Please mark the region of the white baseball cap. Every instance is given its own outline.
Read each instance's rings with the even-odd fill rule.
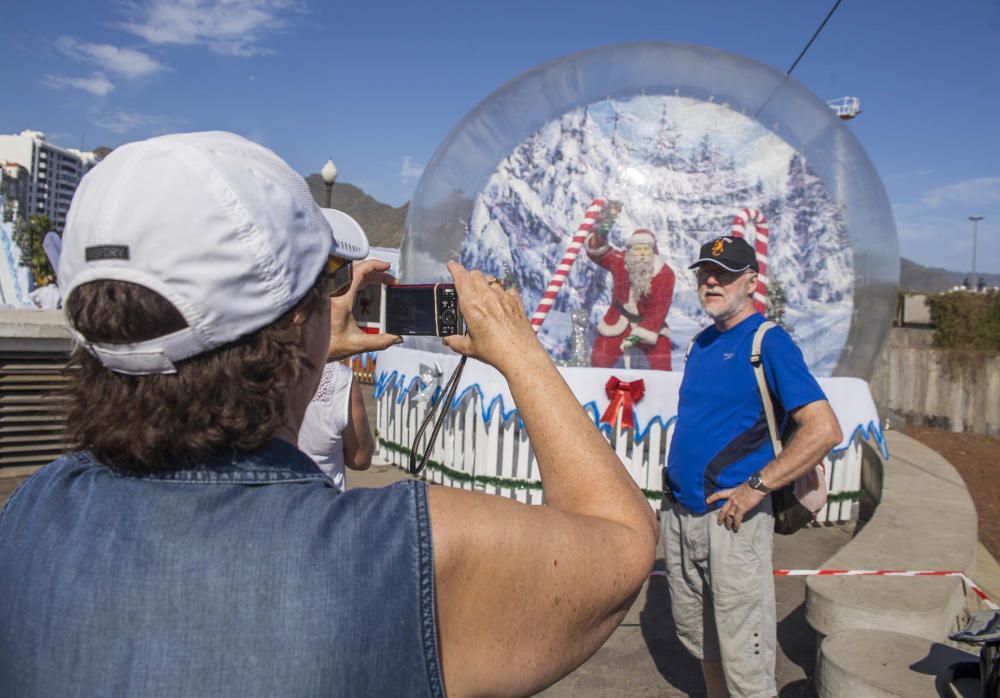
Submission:
[[[272,151],[226,131],[166,135],[118,147],[81,180],[67,217],[57,279],[64,300],[81,284],[101,280],[127,281],[151,289],[173,303],[189,326],[161,337],[132,344],[93,343],[71,326],[75,339],[112,371],[130,374],[174,373],[178,362],[219,347],[267,326],[293,307],[315,283],[331,255],[350,260],[364,259],[369,245],[363,229],[345,212],[318,208],[305,181]]]

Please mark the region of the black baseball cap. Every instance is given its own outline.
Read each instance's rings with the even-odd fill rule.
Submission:
[[[722,236],[714,239],[701,246],[698,260],[688,267],[694,269],[706,263],[711,263],[733,272],[740,272],[750,269],[759,271],[755,252],[752,246],[743,238],[731,236]]]

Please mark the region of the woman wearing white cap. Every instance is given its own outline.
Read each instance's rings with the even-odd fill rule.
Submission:
[[[449,264],[470,334],[445,338],[450,347],[495,366],[507,379],[536,454],[547,504],[534,507],[483,494],[408,481],[381,489],[338,490],[293,444],[325,361],[391,345],[397,337],[364,334],[349,315],[355,292],[367,282],[383,280],[388,264],[363,261],[368,246],[363,233],[347,215],[317,209],[303,180],[273,153],[230,133],[169,135],[120,147],[83,178],[69,213],[59,275],[70,325],[79,344],[73,358],[69,434],[78,450],[39,470],[14,493],[0,519],[0,685],[6,695],[281,696],[349,695],[368,696],[516,695],[534,693],[569,672],[597,649],[621,620],[652,566],[658,529],[653,511],[538,344],[516,295],[493,286],[480,274]]]

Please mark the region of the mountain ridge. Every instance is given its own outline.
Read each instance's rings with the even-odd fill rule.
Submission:
[[[368,194],[358,187],[348,183],[337,183],[331,189],[331,206],[355,218],[365,231],[371,246],[397,248],[401,245],[406,215],[409,208],[409,202],[397,208],[381,202]],[[326,185],[319,174],[310,174],[305,179],[316,202],[321,206],[326,206]]]
[[[965,280],[970,279],[971,273],[954,271],[938,267],[926,267],[904,257],[900,257],[900,290],[919,293],[938,293],[962,285]],[[976,275],[984,280],[988,286],[1000,286],[1000,274],[980,273]]]

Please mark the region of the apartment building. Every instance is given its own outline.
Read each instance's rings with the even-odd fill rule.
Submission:
[[[23,220],[24,214],[28,209],[28,196],[30,191],[31,179],[27,169],[16,163],[6,163],[0,160],[0,197],[2,197],[2,221],[7,222]]]
[[[7,178],[7,172],[15,172],[17,165],[28,173],[27,198],[17,217],[23,220],[32,215],[41,214],[47,215],[57,231],[62,231],[71,200],[79,181],[87,171],[97,163],[97,158],[92,152],[60,147],[48,142],[43,132],[28,130],[15,135],[0,135],[0,163]]]

